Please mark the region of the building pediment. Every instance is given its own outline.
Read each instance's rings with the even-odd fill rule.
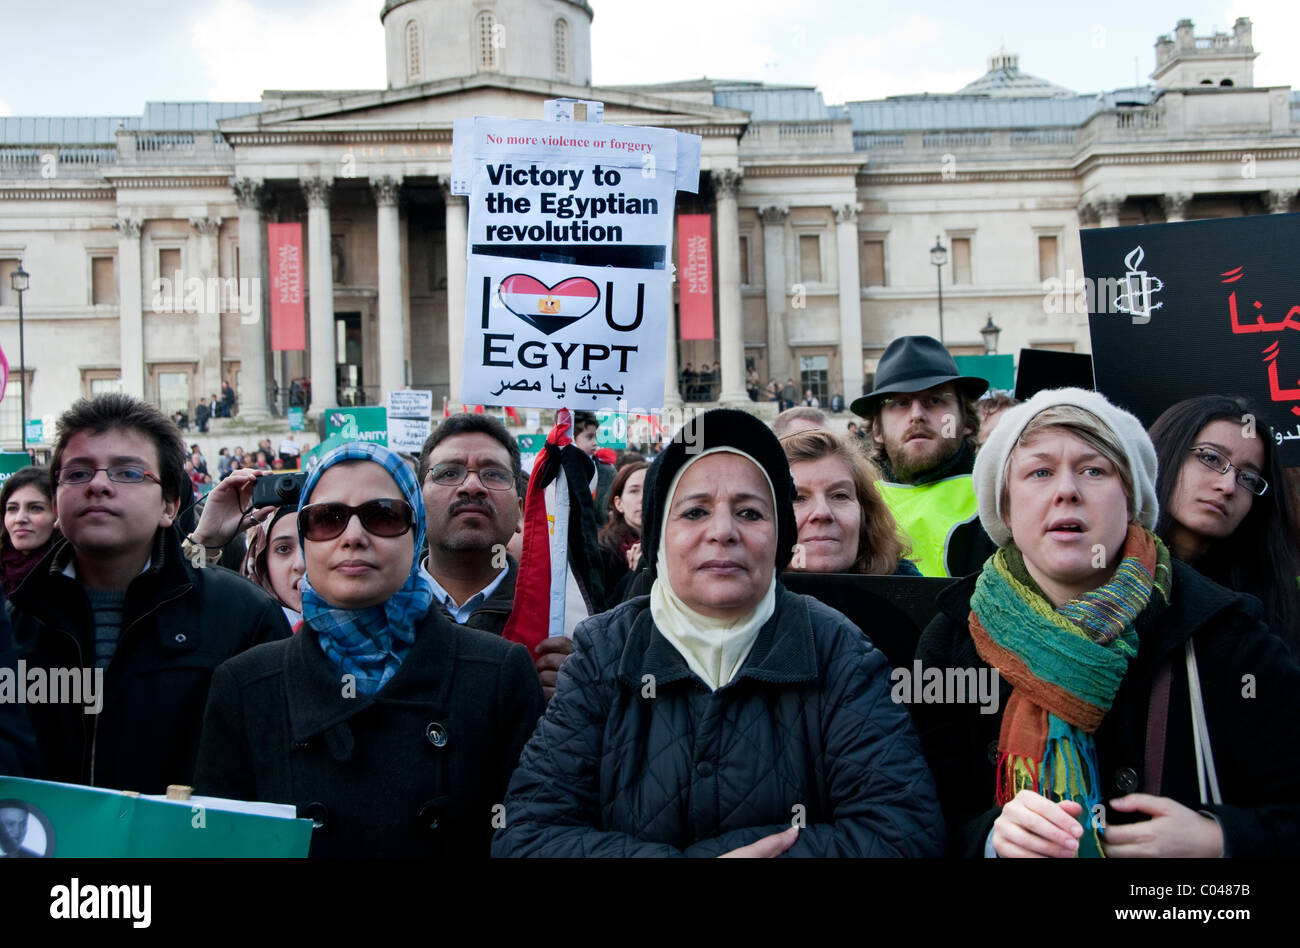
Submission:
[[[269,135],[282,142],[301,136],[310,139],[340,135],[414,131],[449,132],[455,119],[478,115],[500,115],[541,119],[544,100],[561,97],[595,99],[604,102],[606,122],[676,127],[700,131],[709,129],[738,137],[750,118],[744,111],[623,90],[580,87],[537,79],[492,75],[438,81],[399,89],[352,92],[265,92],[266,110],[220,122],[221,133],[234,144],[256,142]]]

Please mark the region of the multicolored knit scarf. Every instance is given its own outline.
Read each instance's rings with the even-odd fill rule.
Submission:
[[[1014,686],[1002,718],[998,748],[996,802],[1004,806],[1022,789],[1031,789],[1055,801],[1072,800],[1082,804],[1080,856],[1102,856],[1093,807],[1101,802],[1101,784],[1093,735],[1111,706],[1139,644],[1134,621],[1150,601],[1153,588],[1168,602],[1171,578],[1169,553],[1159,539],[1136,523],[1129,526],[1121,562],[1108,582],[1054,609],[1031,578],[1016,547],[1004,547],[988,561],[977,582],[968,623],[978,654]]]

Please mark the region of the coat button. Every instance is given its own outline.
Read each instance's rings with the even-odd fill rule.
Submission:
[[[998,743],[996,740],[990,742],[987,747],[987,758],[990,765],[996,766],[998,758]]]
[[[174,638],[174,641],[179,644],[183,644],[188,639],[184,633],[177,633]]]
[[[312,832],[316,833],[327,828],[330,822],[329,810],[322,802],[314,802],[301,809],[302,817],[311,819],[313,823]]]
[[[438,828],[438,821],[439,811],[434,803],[430,802],[423,805],[417,814],[417,826],[422,829],[435,830]]]
[[[426,736],[429,742],[436,748],[442,748],[446,746],[448,739],[446,728],[439,722],[431,722],[426,729]]]
[[[701,777],[710,777],[714,772],[714,766],[709,761],[703,761],[697,764],[697,771]]]
[[[1138,785],[1138,776],[1135,770],[1130,767],[1125,767],[1117,771],[1114,778],[1114,787],[1117,793],[1122,795],[1131,793],[1137,789]]]

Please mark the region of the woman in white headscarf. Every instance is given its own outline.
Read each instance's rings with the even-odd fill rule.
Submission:
[[[864,635],[837,611],[784,589],[775,577],[789,563],[797,536],[790,471],[777,438],[763,422],[743,412],[719,409],[690,420],[652,467],[646,485],[643,543],[654,581],[651,592],[584,622],[576,631],[573,654],[561,668],[555,696],[522,756],[506,801],[507,822],[493,843],[496,856],[923,856],[941,853],[943,833],[934,787],[905,708],[891,700],[888,664]]]

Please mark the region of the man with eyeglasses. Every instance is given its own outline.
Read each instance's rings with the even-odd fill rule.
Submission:
[[[39,778],[150,793],[164,793],[168,784],[191,784],[204,705],[214,667],[255,644],[289,636],[289,630],[279,606],[260,588],[228,571],[184,558],[175,522],[188,481],[184,473],[185,449],[175,426],[154,407],[125,394],[115,393],[77,401],[58,421],[51,467],[59,526],[65,540],[55,546],[12,596],[15,640],[28,669],[76,671],[79,678],[102,682],[97,712],[88,702],[28,705],[39,757]]]
[[[973,402],[989,387],[985,380],[961,375],[952,356],[939,340],[923,335],[898,337],[889,344],[878,363],[874,391],[853,401],[850,410],[866,419],[876,448],[875,460],[885,477],[877,486],[910,544],[910,558],[925,577],[957,577],[977,571],[996,549],[980,524],[972,477],[979,421]]]
[[[499,421],[487,415],[456,414],[440,423],[422,446],[418,471],[428,524],[428,554],[421,566],[433,583],[435,599],[449,619],[457,623],[501,635],[513,606],[519,562],[505,550],[512,537],[521,530],[523,475],[517,443]],[[541,643],[534,659],[546,698],[551,696],[560,664],[572,649],[568,637],[559,636]]]

